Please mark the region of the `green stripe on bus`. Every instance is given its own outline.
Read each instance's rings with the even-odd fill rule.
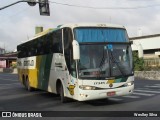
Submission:
[[[120,83],[121,82],[121,78],[117,79],[116,78],[115,83]]]
[[[121,78],[121,82],[126,82],[128,78],[129,77],[124,77],[126,78]]]
[[[124,77],[126,78],[119,78],[115,80],[115,83],[126,82],[128,78],[129,77]]]
[[[53,54],[49,54],[47,55],[43,55],[40,61],[39,72],[38,79],[39,77],[38,82],[38,88],[45,90],[49,89],[48,88],[49,79],[50,73],[51,65]]]

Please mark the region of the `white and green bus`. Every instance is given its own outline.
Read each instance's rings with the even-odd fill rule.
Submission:
[[[18,56],[17,62],[18,68],[18,75],[21,82],[26,88],[26,89],[30,91],[34,88],[40,89],[46,91],[60,95],[61,101],[64,102],[69,98],[81,101],[100,99],[111,97],[127,95],[132,93],[134,88],[134,76],[132,54],[131,46],[131,42],[129,42],[128,36],[126,30],[124,26],[109,24],[68,24],[64,25],[61,25],[56,28],[40,35],[28,41],[17,46]]]

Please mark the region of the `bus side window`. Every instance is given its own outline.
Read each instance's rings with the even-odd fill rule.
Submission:
[[[58,53],[62,53],[63,49],[62,51],[62,30],[57,30],[59,31],[55,31],[53,35],[53,46],[54,52]]]
[[[43,42],[43,38],[42,37],[37,39],[39,39],[39,41],[37,45],[37,55],[43,55],[44,54],[43,50],[44,52]]]
[[[67,53],[69,51],[66,51],[70,48],[68,47],[72,47],[69,45],[71,45],[72,39],[72,33],[70,28],[66,28],[62,31],[64,31],[64,39],[63,37],[64,41],[64,49]]]
[[[41,49],[41,43],[40,41],[37,45],[37,55],[40,55]]]
[[[48,54],[48,49],[47,38],[46,37],[42,38],[44,39],[43,44],[43,49],[44,51],[43,50],[44,54]]]
[[[64,35],[64,39],[63,37],[64,43],[64,48],[65,58],[67,66],[68,69],[71,74],[73,72],[70,72],[74,69],[71,68],[71,64],[72,54],[71,55],[72,51],[71,53],[72,46],[71,46],[73,38],[72,37],[72,32],[70,28],[65,28],[63,29]]]
[[[24,50],[23,58],[24,57],[28,57],[28,45],[27,45]]]
[[[18,46],[17,45],[18,57],[18,58],[22,58],[23,50],[22,52],[22,47]]]
[[[58,43],[57,45],[58,41],[56,38],[56,33],[54,32],[52,36],[53,36],[52,43],[52,52],[54,53],[58,52],[58,48],[57,50],[58,47]]]
[[[62,30],[59,30],[57,34],[58,44],[59,47],[58,48],[59,53],[62,53],[63,52],[62,45]]]
[[[48,52],[49,54],[53,53],[53,36],[54,35],[51,34],[47,35],[47,39],[48,41],[47,40]]]

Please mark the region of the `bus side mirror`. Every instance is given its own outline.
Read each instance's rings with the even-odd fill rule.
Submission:
[[[74,39],[72,43],[73,49],[73,59],[75,60],[79,60],[80,58],[80,52],[79,43],[75,40]]]

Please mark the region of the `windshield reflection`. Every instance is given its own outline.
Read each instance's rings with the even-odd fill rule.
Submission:
[[[131,48],[129,45],[125,44],[115,44],[109,45],[111,44],[105,45],[107,44],[101,45],[93,44],[91,45],[80,45],[80,54],[79,69],[79,77],[87,79],[92,78],[98,79],[102,78],[111,77],[122,76],[131,75],[132,73],[132,59]]]

